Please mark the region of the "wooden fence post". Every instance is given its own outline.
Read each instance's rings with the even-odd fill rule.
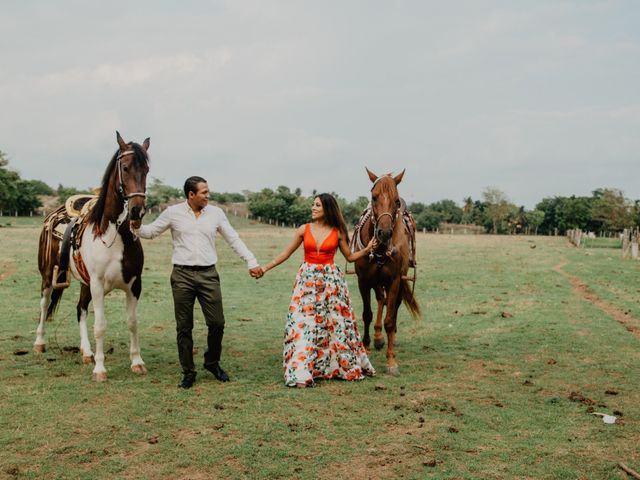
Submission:
[[[629,251],[631,250],[630,235],[629,229],[624,229],[622,235],[622,258],[624,259],[629,258],[631,252]]]

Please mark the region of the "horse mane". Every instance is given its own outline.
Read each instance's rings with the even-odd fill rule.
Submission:
[[[119,148],[114,154],[107,167],[104,174],[98,199],[91,213],[91,221],[94,223],[99,224],[102,220],[109,188],[109,181],[116,167],[118,154],[121,152]],[[134,150],[134,166],[143,168],[148,159],[143,148],[138,144],[131,141],[128,145]]]

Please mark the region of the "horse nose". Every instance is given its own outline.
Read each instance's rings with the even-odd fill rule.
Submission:
[[[144,207],[136,206],[135,206],[131,208],[131,218],[134,220],[141,220],[145,214],[145,210]]]
[[[379,242],[384,243],[388,242],[388,241],[391,237],[391,230],[388,230],[378,229],[376,233],[377,239]]]

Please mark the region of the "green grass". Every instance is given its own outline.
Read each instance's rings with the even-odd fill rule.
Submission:
[[[123,295],[114,291],[106,301],[108,327],[106,336],[108,383],[92,383],[90,366],[82,365],[78,354],[67,350],[79,344],[75,312],[78,290],[77,282],[64,294],[56,319],[47,325],[48,350],[43,356],[31,353],[39,309],[39,279],[36,256],[40,219],[0,218],[0,302],[4,318],[0,330],[0,475],[16,478],[382,478],[483,479],[487,478],[620,479],[619,460],[640,470],[640,392],[640,340],[574,291],[568,281],[551,268],[567,260],[564,270],[582,279],[601,297],[639,319],[639,262],[621,259],[618,250],[571,248],[563,238],[419,235],[417,295],[424,313],[419,321],[410,318],[403,306],[400,311],[397,353],[401,371],[399,378],[384,375],[385,351],[370,354],[379,376],[356,383],[333,381],[305,391],[284,387],[281,369],[282,337],[291,289],[302,252],[258,281],[249,278],[245,264],[221,241],[219,263],[226,319],[223,362],[233,381],[222,385],[201,369],[196,386],[188,392],[176,389],[179,373],[169,279],[171,251],[170,234],[144,243],[146,260],[139,314],[142,352],[150,374],[141,378],[130,372]],[[262,263],[266,263],[290,241],[293,230],[264,226],[232,217],[232,222]],[[595,411],[618,415],[622,422],[609,426],[588,412],[588,405],[568,399],[572,391],[594,401]],[[205,344],[205,326],[199,311],[194,334],[200,360]],[[347,278],[358,316],[362,310],[354,275]],[[28,349],[27,355],[13,355],[17,349]]]
[[[584,237],[582,240],[582,248],[601,248],[622,249],[622,240],[618,238],[606,238],[602,237],[596,238],[592,238]]]

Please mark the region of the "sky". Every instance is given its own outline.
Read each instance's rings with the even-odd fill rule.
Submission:
[[[365,167],[378,174],[407,170],[398,190],[407,201],[429,203],[444,199],[481,198],[486,187],[500,188],[513,203],[531,208],[545,196],[590,195],[596,188],[618,188],[633,200],[640,197],[640,2],[575,0],[331,1],[167,1],[58,1],[2,0],[0,12],[0,149],[23,178],[82,188],[97,186],[116,148],[116,129],[129,142],[150,138],[151,176],[178,188],[191,174],[206,178],[212,190],[222,192],[254,191],[285,185],[309,195],[313,190],[335,192],[349,200],[369,195],[370,183]]]

